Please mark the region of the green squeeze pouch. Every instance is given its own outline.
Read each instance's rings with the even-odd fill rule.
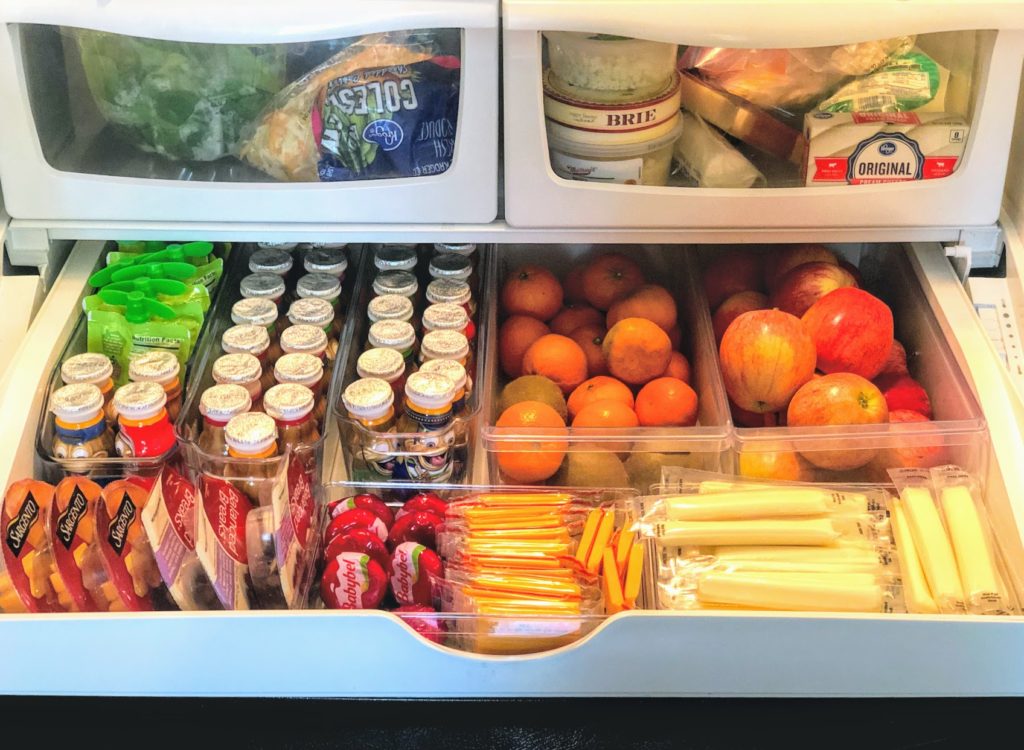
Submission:
[[[173,307],[187,303],[194,303],[199,305],[204,316],[209,309],[211,303],[209,291],[203,284],[197,283],[191,285],[171,279],[158,279],[140,278],[127,281],[109,283],[104,289],[126,292],[138,291],[147,297],[156,299],[161,302]]]
[[[171,307],[146,297],[139,292],[112,292],[116,299],[124,298],[124,312],[111,309],[115,301],[108,298],[112,293],[102,292],[100,298],[101,305],[89,304],[94,309],[87,309],[87,339],[88,351],[104,354],[112,359],[114,367],[114,379],[117,386],[127,382],[130,361],[134,355],[148,351],[160,350],[173,352],[184,370],[192,349],[193,335],[187,326],[182,324]]]

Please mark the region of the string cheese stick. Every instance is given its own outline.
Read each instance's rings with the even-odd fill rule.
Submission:
[[[830,509],[826,493],[816,489],[758,489],[668,497],[663,500],[668,520],[687,520],[700,521],[819,515],[827,513]]]
[[[968,488],[961,486],[949,486],[941,490],[941,502],[956,559],[957,567],[968,603],[973,608],[986,609],[990,606],[996,609],[1005,607],[1004,598],[997,573],[992,562],[992,555],[973,499]]]
[[[885,570],[877,560],[867,564],[855,562],[793,562],[785,561],[732,559],[727,562],[723,562],[722,566],[734,571],[747,572],[812,573],[817,572],[830,573],[865,573],[874,576],[884,574]],[[819,549],[811,547],[806,549]]]
[[[916,549],[930,590],[941,613],[953,613],[965,611],[964,596],[951,543],[944,528],[931,492],[927,488],[907,487],[901,493],[903,505]]]
[[[783,520],[708,521],[667,521],[655,527],[656,536],[661,545],[684,546],[765,545],[824,546],[833,544],[841,537],[828,519],[787,519]]]
[[[902,501],[893,498],[890,507],[892,526],[900,559],[900,565],[905,599],[908,610],[912,613],[929,614],[937,614],[939,610],[931,594],[907,521]]]
[[[712,553],[722,561],[735,560],[754,560],[789,562],[804,562],[814,564],[863,564],[877,567],[881,565],[878,551],[858,545],[853,545],[841,541],[834,547],[791,547],[779,546],[761,547],[757,546],[737,547],[718,547]]]
[[[857,513],[866,513],[869,509],[868,496],[862,493],[833,491],[816,488],[789,488],[789,493],[806,491],[822,493],[822,497],[832,511],[837,511]],[[755,490],[759,489],[776,491],[783,490],[777,485],[750,483],[729,482],[718,480],[709,480],[698,483],[698,494],[709,494],[745,490]]]
[[[883,610],[883,590],[879,584],[846,583],[840,577],[776,575],[768,574],[735,574],[711,572],[700,577],[697,586],[698,598],[702,605],[710,603],[778,610],[869,612],[878,612]]]

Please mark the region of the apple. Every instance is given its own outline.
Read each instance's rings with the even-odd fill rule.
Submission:
[[[842,258],[838,259],[839,266],[849,272],[854,278],[858,287],[864,287],[863,277],[858,268],[853,264]]]
[[[762,285],[762,259],[760,255],[748,250],[730,250],[717,255],[703,272],[703,286],[711,311],[715,309],[728,298],[740,292],[760,290]]]
[[[857,283],[853,275],[841,267],[827,262],[816,261],[803,264],[792,269],[781,279],[771,296],[771,306],[800,317],[816,302],[827,294],[837,289],[847,287],[856,287]]]
[[[818,368],[826,373],[853,373],[869,380],[877,376],[889,356],[894,330],[893,316],[889,307],[876,297],[859,288],[843,287],[828,293],[812,305],[801,318],[816,347]]]
[[[729,397],[728,401],[733,421],[737,426],[753,428],[769,426],[770,415],[752,412],[738,407]]]
[[[783,409],[797,390],[813,377],[815,366],[815,349],[813,341],[804,328],[799,318],[778,310],[759,310],[745,313],[736,318],[726,330],[719,348],[721,369],[727,393],[737,406],[748,411],[762,414]]]
[[[929,468],[946,463],[945,449],[941,444],[941,439],[938,435],[902,434],[893,439],[899,441],[899,446],[881,448],[871,463],[872,477],[888,482],[888,469],[899,468]],[[915,411],[899,409],[889,413],[889,424],[928,423],[932,421]]]
[[[907,363],[907,354],[903,345],[898,340],[894,339],[893,340],[889,354],[879,374],[894,373],[909,375]]]
[[[738,458],[739,472],[741,476],[753,479],[766,479],[782,481],[812,482],[815,477],[814,467],[810,465],[808,461],[795,452],[781,450],[779,451],[745,451],[740,453]]]
[[[823,245],[814,243],[778,246],[768,251],[764,266],[764,284],[769,292],[773,291],[784,276],[792,269],[803,264],[813,262],[825,262],[838,266],[838,260],[835,253]]]
[[[768,309],[769,305],[768,297],[760,292],[752,291],[745,291],[733,295],[728,298],[716,309],[712,317],[712,322],[716,343],[720,343],[725,331],[735,318],[746,312]]]
[[[876,386],[861,376],[851,373],[833,373],[811,380],[797,391],[790,402],[787,412],[788,426],[793,427],[878,424],[887,422],[889,413],[884,396]],[[819,468],[838,470],[854,469],[865,465],[875,457],[877,450],[873,448],[821,449],[823,447],[842,446],[844,439],[831,440],[825,437],[814,445],[814,450],[800,451],[806,459]]]
[[[928,393],[920,383],[908,375],[896,373],[887,373],[879,376],[873,381],[885,397],[889,411],[908,410],[916,412],[930,420],[933,416],[932,409]]]

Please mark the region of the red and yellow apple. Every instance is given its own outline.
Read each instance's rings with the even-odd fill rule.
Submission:
[[[731,296],[719,306],[712,317],[712,322],[716,343],[720,343],[725,331],[738,316],[746,312],[769,309],[769,301],[766,295],[756,291],[744,291]]]
[[[721,367],[727,393],[737,406],[748,411],[762,414],[784,409],[795,392],[812,378],[815,368],[815,349],[813,341],[804,328],[799,318],[778,310],[760,310],[744,313],[735,319],[724,334],[719,349]]]
[[[826,373],[853,373],[869,380],[877,376],[888,358],[893,341],[894,325],[892,312],[886,304],[866,291],[857,288],[845,287],[830,292],[813,304],[802,317],[802,321],[816,348],[818,369]]]
[[[879,376],[873,381],[885,398],[890,412],[901,410],[907,410],[917,412],[929,420],[933,417],[932,406],[927,392],[921,384],[910,376],[897,373],[886,373]]]
[[[803,264],[792,269],[782,278],[771,296],[771,306],[800,317],[817,301],[834,290],[847,287],[856,287],[857,283],[853,275],[843,268],[827,262],[817,261]]]
[[[764,265],[764,283],[769,292],[773,291],[781,280],[790,270],[806,263],[815,262],[825,262],[834,265],[838,265],[838,259],[835,253],[823,245],[814,243],[777,246],[769,249]]]
[[[883,424],[888,421],[889,413],[884,396],[876,386],[861,376],[851,373],[833,373],[811,380],[797,391],[790,402],[787,412],[788,427]],[[866,464],[875,457],[877,450],[873,448],[834,449],[844,442],[843,438],[831,439],[824,436],[801,454],[818,468],[837,470],[855,469]]]
[[[740,292],[762,289],[762,259],[760,255],[750,250],[731,250],[720,253],[708,264],[703,273],[703,285],[710,309],[713,311],[728,298]]]
[[[907,354],[904,347],[899,341],[894,339],[888,356],[879,374],[893,373],[909,375],[907,360]]]
[[[741,476],[753,479],[764,479],[780,481],[812,482],[815,478],[815,471],[813,466],[797,453],[792,451],[758,451],[751,450],[740,452],[738,460],[739,472]]]
[[[887,470],[895,468],[929,468],[941,465],[947,461],[945,448],[941,443],[941,437],[936,434],[909,432],[889,439],[899,443],[881,448],[875,458],[871,461],[872,479],[888,481]],[[900,409],[889,412],[889,423],[896,424],[931,423],[929,419],[914,411]]]

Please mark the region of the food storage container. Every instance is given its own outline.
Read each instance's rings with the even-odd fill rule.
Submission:
[[[682,129],[681,119],[677,116],[662,123],[629,132],[595,132],[568,127],[549,120],[547,126],[552,168],[559,177],[568,180],[635,185],[664,185],[668,181],[672,160],[672,148]]]
[[[699,304],[694,273],[685,255],[654,246],[509,245],[502,247],[493,289],[498,290],[511,271],[527,263],[545,266],[561,278],[569,271],[606,252],[618,251],[640,263],[650,282],[663,284],[675,297],[684,337],[682,349],[691,366],[691,384],[698,397],[698,421],[695,427],[677,428],[660,427],[618,428],[499,428],[501,390],[509,381],[499,367],[498,336],[492,335],[485,349],[486,368],[481,387],[485,396],[481,437],[491,482],[509,482],[499,468],[499,455],[504,451],[520,454],[525,461],[552,451],[565,453],[561,468],[549,482],[572,486],[631,486],[643,492],[660,480],[662,466],[680,465],[715,470],[730,466],[730,419],[724,392],[718,377],[715,353],[706,306]],[[491,307],[493,330],[501,331],[497,305]]]
[[[901,4],[873,14],[852,2],[817,4],[797,0],[752,6],[737,14],[735,7],[705,0],[602,3],[599,9],[583,0],[503,1],[504,123],[506,221],[518,228],[643,228],[649,230],[721,230],[814,227],[921,227],[949,229],[943,239],[956,239],[958,227],[991,225],[998,218],[1024,47],[1024,12],[1006,4]],[[544,84],[557,89],[567,50],[578,50],[582,39],[598,51],[647,42],[652,48],[678,46],[683,110],[698,115],[725,139],[704,139],[702,148],[714,148],[748,163],[749,187],[719,187],[713,176],[702,183],[682,169],[674,171],[665,185],[598,184],[566,180],[548,154],[554,143],[545,110]],[[581,51],[572,57],[583,83],[591,87],[602,74],[618,85],[627,85],[627,71],[646,76],[648,58],[639,52],[605,68],[608,57]],[[908,98],[889,84],[909,66],[922,83],[922,96]],[[607,101],[581,92],[567,92],[576,98]],[[704,164],[707,153],[689,160]]]
[[[376,271],[370,257],[361,270],[367,281],[358,285],[352,325],[339,344],[338,365],[335,369],[331,407],[339,429],[345,474],[336,476],[358,481],[370,481],[375,478],[354,475],[354,456],[362,450],[373,451],[374,446],[387,446],[388,455],[394,455],[398,460],[415,458],[417,452],[402,447],[405,441],[415,438],[417,433],[378,433],[350,419],[341,398],[345,387],[358,378],[357,361],[365,349],[371,321],[364,312],[375,294],[369,283]],[[467,395],[464,408],[451,422],[454,438],[452,453],[455,464],[452,483],[471,481],[481,470],[477,434],[484,395],[480,385],[485,380],[484,357],[480,355],[487,350],[492,328],[491,312],[485,312],[476,320],[475,357],[468,374],[472,387]],[[497,253],[491,248],[480,247],[481,260],[477,268],[482,289],[488,289]],[[419,263],[423,268],[427,265],[427,256],[421,256]],[[403,406],[395,404],[396,418]],[[411,362],[407,367],[406,375],[413,373]]]
[[[249,4],[243,15],[233,7],[212,7],[194,0],[146,13],[118,4],[83,6],[56,0],[7,4],[0,15],[5,31],[0,42],[0,92],[12,106],[2,127],[0,163],[11,215],[23,219],[255,222],[487,222],[497,211],[497,9],[495,0],[409,4],[399,0],[350,6],[339,16],[308,0],[287,8],[265,0]],[[400,71],[385,82],[375,70]],[[316,21],[296,25],[296,16]]]
[[[954,340],[947,325],[928,302],[918,268],[901,245],[832,245],[842,258],[856,266],[863,277],[863,288],[881,299],[891,308],[895,325],[895,338],[905,346],[910,374],[927,390],[934,413],[934,421],[890,424],[814,427],[752,427],[735,424],[734,436],[739,471],[743,473],[771,472],[792,460],[794,451],[823,466],[813,467],[801,461],[801,477],[807,481],[887,481],[886,469],[954,463],[977,475],[985,476],[989,455],[987,423],[950,343]],[[822,467],[843,462],[843,455],[863,451],[871,462],[850,470],[832,470]],[[721,250],[705,246],[699,250],[705,261]]]

